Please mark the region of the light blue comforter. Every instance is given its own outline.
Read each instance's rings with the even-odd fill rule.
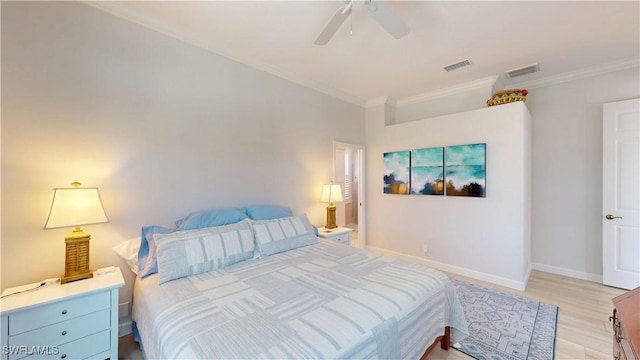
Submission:
[[[366,359],[373,358],[396,359],[418,359],[437,336],[443,334],[445,325],[452,327],[453,343],[466,336],[467,327],[460,303],[450,280],[442,273],[419,265],[407,263],[322,239],[320,243],[257,259],[245,261],[220,270],[171,281],[162,285],[157,285],[157,274],[136,281],[133,305],[133,318],[137,325],[147,358],[152,359],[339,359]]]

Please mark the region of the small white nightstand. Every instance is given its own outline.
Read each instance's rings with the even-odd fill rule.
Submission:
[[[118,359],[118,289],[125,284],[120,270],[117,266],[114,271],[102,274],[95,273],[93,278],[62,284],[46,285],[33,290],[5,297],[0,299],[1,339],[2,348],[1,359],[6,360],[18,359],[31,355],[36,358],[67,359]]]
[[[319,227],[318,229],[319,237],[340,242],[341,243],[346,245],[350,245],[350,235],[353,230],[349,228],[342,227],[338,227],[333,229],[327,229],[324,227]]]

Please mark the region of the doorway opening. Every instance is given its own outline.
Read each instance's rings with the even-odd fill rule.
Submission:
[[[364,248],[366,243],[364,233],[365,228],[364,223],[364,185],[364,146],[338,142],[334,142],[334,182],[341,185],[344,202],[336,204],[336,221],[338,225],[352,229],[351,236],[351,245],[357,247]]]

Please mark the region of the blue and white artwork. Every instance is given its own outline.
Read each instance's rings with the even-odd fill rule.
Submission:
[[[383,179],[384,183],[384,193],[393,194],[409,194],[410,176],[410,151],[400,151],[398,152],[392,152],[384,153],[383,157],[384,175]]]
[[[486,143],[480,143],[478,144],[473,144],[453,146],[446,147],[445,152],[446,196],[459,196],[482,197],[486,196]]]
[[[411,152],[411,194],[426,195],[444,195],[444,147],[438,147],[436,148],[428,148],[413,150]]]

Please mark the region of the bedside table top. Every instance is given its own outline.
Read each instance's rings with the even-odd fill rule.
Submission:
[[[72,298],[78,296],[120,288],[124,285],[124,280],[121,271],[119,267],[115,267],[115,271],[104,274],[98,274],[94,272],[93,278],[75,281],[64,284],[60,283],[38,287],[39,283],[32,284],[36,289],[13,295],[10,295],[0,299],[0,312],[5,315],[18,310],[23,310],[63,299]]]
[[[342,234],[351,232],[354,230],[352,229],[338,226],[337,228],[331,229],[327,229],[324,227],[319,227],[318,230],[319,235],[317,236],[323,237],[323,235],[326,236],[330,236]]]

